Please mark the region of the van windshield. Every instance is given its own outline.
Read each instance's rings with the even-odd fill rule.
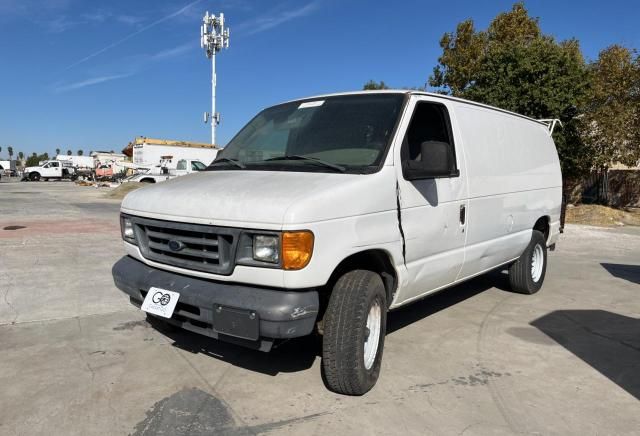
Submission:
[[[291,102],[265,109],[254,118],[233,138],[207,170],[265,170],[364,173],[375,172],[385,156],[393,131],[402,109],[404,94],[372,93],[366,94],[336,96]]]

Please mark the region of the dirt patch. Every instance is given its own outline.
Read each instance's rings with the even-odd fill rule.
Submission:
[[[10,230],[10,231],[23,229],[27,227],[26,226],[16,225],[11,225],[3,227],[3,230]]]
[[[133,431],[133,436],[160,435],[183,436],[202,435],[249,436],[272,432],[278,429],[295,425],[316,418],[326,413],[322,413],[258,425],[249,426],[243,422],[237,422],[228,404],[208,393],[196,388],[185,389],[182,390],[155,403],[151,409],[146,412],[146,418],[137,424]]]
[[[598,205],[581,205],[567,208],[566,217],[566,222],[568,223],[607,227],[613,227],[627,225],[640,226],[640,209],[619,209]]]
[[[0,231],[0,240],[5,239],[41,236],[50,236],[63,234],[92,234],[90,235],[110,233],[119,236],[120,232],[119,221],[112,219],[108,220],[102,219],[67,219],[62,221],[58,218],[53,219],[23,222],[19,227],[14,224],[0,221],[0,228],[4,231]]]
[[[130,192],[148,185],[148,184],[137,182],[126,182],[128,183],[123,183],[119,186],[104,195],[106,198],[115,199],[122,199]]]

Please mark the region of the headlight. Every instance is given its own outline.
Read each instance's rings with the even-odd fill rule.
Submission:
[[[133,225],[130,219],[126,217],[121,217],[121,228],[122,236],[124,240],[131,243],[135,243],[135,234],[134,230]]]
[[[254,235],[253,240],[253,260],[272,263],[279,263],[279,253],[280,249],[278,236],[270,235]]]

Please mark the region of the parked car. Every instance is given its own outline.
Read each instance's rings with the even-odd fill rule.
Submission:
[[[96,178],[102,179],[109,178],[113,177],[113,169],[111,164],[101,164],[96,167],[95,172]]]
[[[559,237],[562,188],[561,170],[556,149],[546,124],[505,110],[442,95],[413,91],[370,91],[315,97],[281,104],[262,111],[233,138],[207,170],[129,193],[121,205],[121,226],[126,254],[113,268],[114,283],[152,318],[217,339],[268,351],[275,341],[317,333],[322,335],[322,369],[327,386],[333,391],[351,395],[362,395],[374,386],[380,374],[388,312],[496,268],[507,269],[513,291],[526,294],[538,293],[545,278],[548,247],[553,247]]]
[[[207,168],[205,164],[196,159],[181,159],[177,161],[175,170],[164,165],[162,161],[160,165],[147,169],[141,170],[136,174],[129,177],[124,181],[132,182],[151,183],[157,183],[166,181],[176,177],[185,175],[205,170]]]
[[[74,180],[77,176],[75,168],[68,163],[63,161],[49,160],[38,166],[28,167],[24,169],[22,180],[35,181],[42,179],[46,181],[50,179],[69,179]]]

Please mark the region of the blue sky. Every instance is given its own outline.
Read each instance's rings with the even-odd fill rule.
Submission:
[[[471,17],[481,29],[499,12],[510,9],[512,1],[481,2],[472,0],[378,2],[359,0],[220,0],[91,1],[69,0],[0,0],[0,136],[1,156],[6,156],[6,145],[12,145],[15,151],[52,153],[55,148],[78,150],[121,149],[137,135],[208,142],[210,135],[209,126],[202,123],[202,112],[210,108],[210,65],[199,45],[199,24],[204,11],[224,12],[231,31],[230,49],[218,55],[218,107],[223,119],[218,131],[219,143],[224,144],[261,108],[286,100],[320,93],[360,89],[368,79],[382,80],[395,87],[422,86],[440,55],[439,40],[444,32],[454,30],[457,22]],[[640,5],[634,1],[602,1],[585,0],[581,2],[532,0],[525,3],[531,15],[539,17],[543,31],[561,39],[577,37],[587,58],[596,58],[599,50],[615,42],[640,49]]]

